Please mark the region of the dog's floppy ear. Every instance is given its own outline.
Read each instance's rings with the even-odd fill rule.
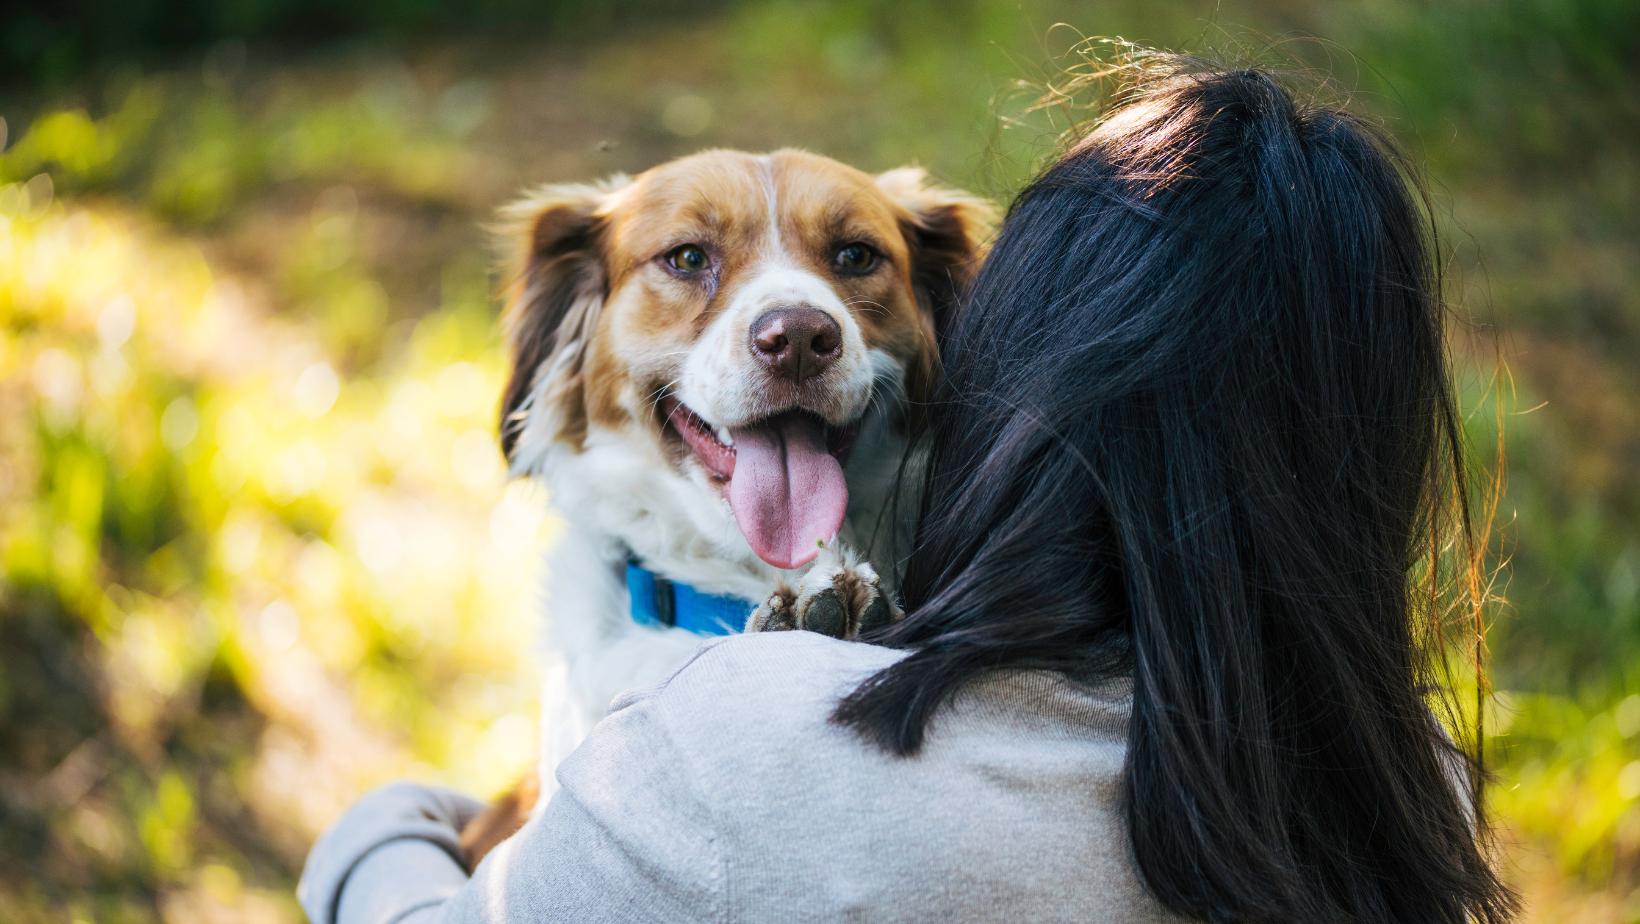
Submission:
[[[960,297],[978,271],[990,242],[996,212],[989,202],[962,192],[928,185],[922,168],[908,167],[885,172],[876,178],[877,186],[905,210],[899,222],[910,252],[912,283],[925,318],[928,341],[923,345],[918,360],[908,371],[905,388],[911,403],[909,420],[914,430],[919,424],[941,367],[939,356]]]
[[[901,219],[901,228],[911,252],[913,286],[937,336],[941,339],[960,295],[977,272],[989,242],[996,215],[994,207],[987,201],[960,191],[929,185],[923,168],[905,167],[882,173],[876,179],[878,187],[910,213]]]
[[[585,356],[598,314],[606,296],[607,278],[601,250],[606,208],[615,194],[630,181],[624,176],[596,185],[575,184],[543,186],[503,210],[500,231],[513,255],[503,320],[512,366],[501,404],[500,434],[503,453],[516,466],[521,436],[537,450],[563,440],[579,446],[587,431],[583,376]]]

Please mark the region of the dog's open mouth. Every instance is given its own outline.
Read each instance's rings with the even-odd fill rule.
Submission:
[[[818,416],[802,410],[787,411],[743,427],[714,430],[702,418],[674,398],[666,397],[661,405],[670,423],[710,473],[727,483],[725,494],[741,530],[758,556],[775,567],[791,570],[815,558],[819,541],[829,541],[838,533],[846,513],[848,492],[842,468],[860,427],[857,421],[845,427],[830,427]]]

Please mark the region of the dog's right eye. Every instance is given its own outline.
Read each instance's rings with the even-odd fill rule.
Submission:
[[[674,268],[681,272],[688,273],[698,272],[708,267],[711,261],[703,249],[695,245],[683,245],[670,252],[667,256],[667,262]]]

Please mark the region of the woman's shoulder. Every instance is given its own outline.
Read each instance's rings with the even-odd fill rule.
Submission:
[[[790,743],[806,750],[827,746],[856,748],[860,739],[830,721],[839,702],[868,678],[909,656],[909,651],[839,640],[810,632],[788,631],[746,634],[708,640],[666,678],[653,685],[624,692],[610,707],[610,716],[637,710],[668,727],[683,745],[704,742],[714,755],[736,747],[766,750]],[[974,680],[941,709],[941,738],[964,738],[1001,731],[1006,737],[1044,735],[1123,744],[1131,699],[1131,680],[1123,675],[1092,684],[1074,682],[1059,674],[1040,670],[1004,670]]]
[[[808,632],[790,631],[735,636],[707,641],[671,675],[653,686],[626,692],[610,708],[612,723],[645,727],[668,747],[707,791],[720,791],[728,780],[758,777],[787,780],[798,767],[826,766],[833,775],[930,775],[947,780],[983,763],[987,775],[998,765],[1008,765],[1028,778],[1042,775],[1035,762],[1044,753],[1056,762],[1067,760],[1102,777],[1119,773],[1125,750],[1131,683],[1124,676],[1094,685],[1076,683],[1057,673],[1034,670],[999,671],[970,682],[939,710],[919,760],[902,761],[863,740],[856,731],[832,720],[838,704],[868,678],[907,657],[911,652],[832,638]]]
[[[1129,697],[1125,679],[1090,687],[1044,671],[999,671],[966,687],[935,717],[922,750],[912,758],[890,755],[830,719],[839,701],[863,681],[908,653],[801,632],[775,632],[708,642],[666,681],[622,696],[593,738],[643,736],[646,810],[611,804],[605,814],[651,821],[655,811],[689,815],[709,836],[692,853],[710,853],[729,908],[752,919],[835,920],[870,908],[876,920],[1099,919],[1145,921],[1163,919],[1133,875],[1119,801]],[[609,770],[577,774],[570,787],[589,803],[603,797]]]
[[[670,718],[691,725],[733,724],[750,719],[764,726],[794,722],[811,725],[820,713],[827,717],[840,698],[866,678],[904,658],[907,652],[862,643],[843,641],[810,632],[788,631],[743,634],[707,640],[666,678],[650,686],[627,691],[616,698],[609,709],[610,716],[637,707],[661,711]]]

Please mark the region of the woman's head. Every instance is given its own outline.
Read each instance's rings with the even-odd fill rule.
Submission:
[[[1502,919],[1509,899],[1480,857],[1443,735],[1428,706],[1433,588],[1419,581],[1443,531],[1465,531],[1460,446],[1429,219],[1385,137],[1340,109],[1306,104],[1266,73],[1152,62],[1113,112],[1020,195],[945,341],[946,380],[927,422],[928,473],[915,547],[904,568],[906,618],[883,641],[915,652],[844,700],[837,718],[898,753],[914,752],[935,709],[966,681],[991,668],[1041,667],[1084,676],[1131,670],[1135,684],[1125,796],[1136,856],[1150,886],[1168,906],[1215,921],[1452,921]]]

